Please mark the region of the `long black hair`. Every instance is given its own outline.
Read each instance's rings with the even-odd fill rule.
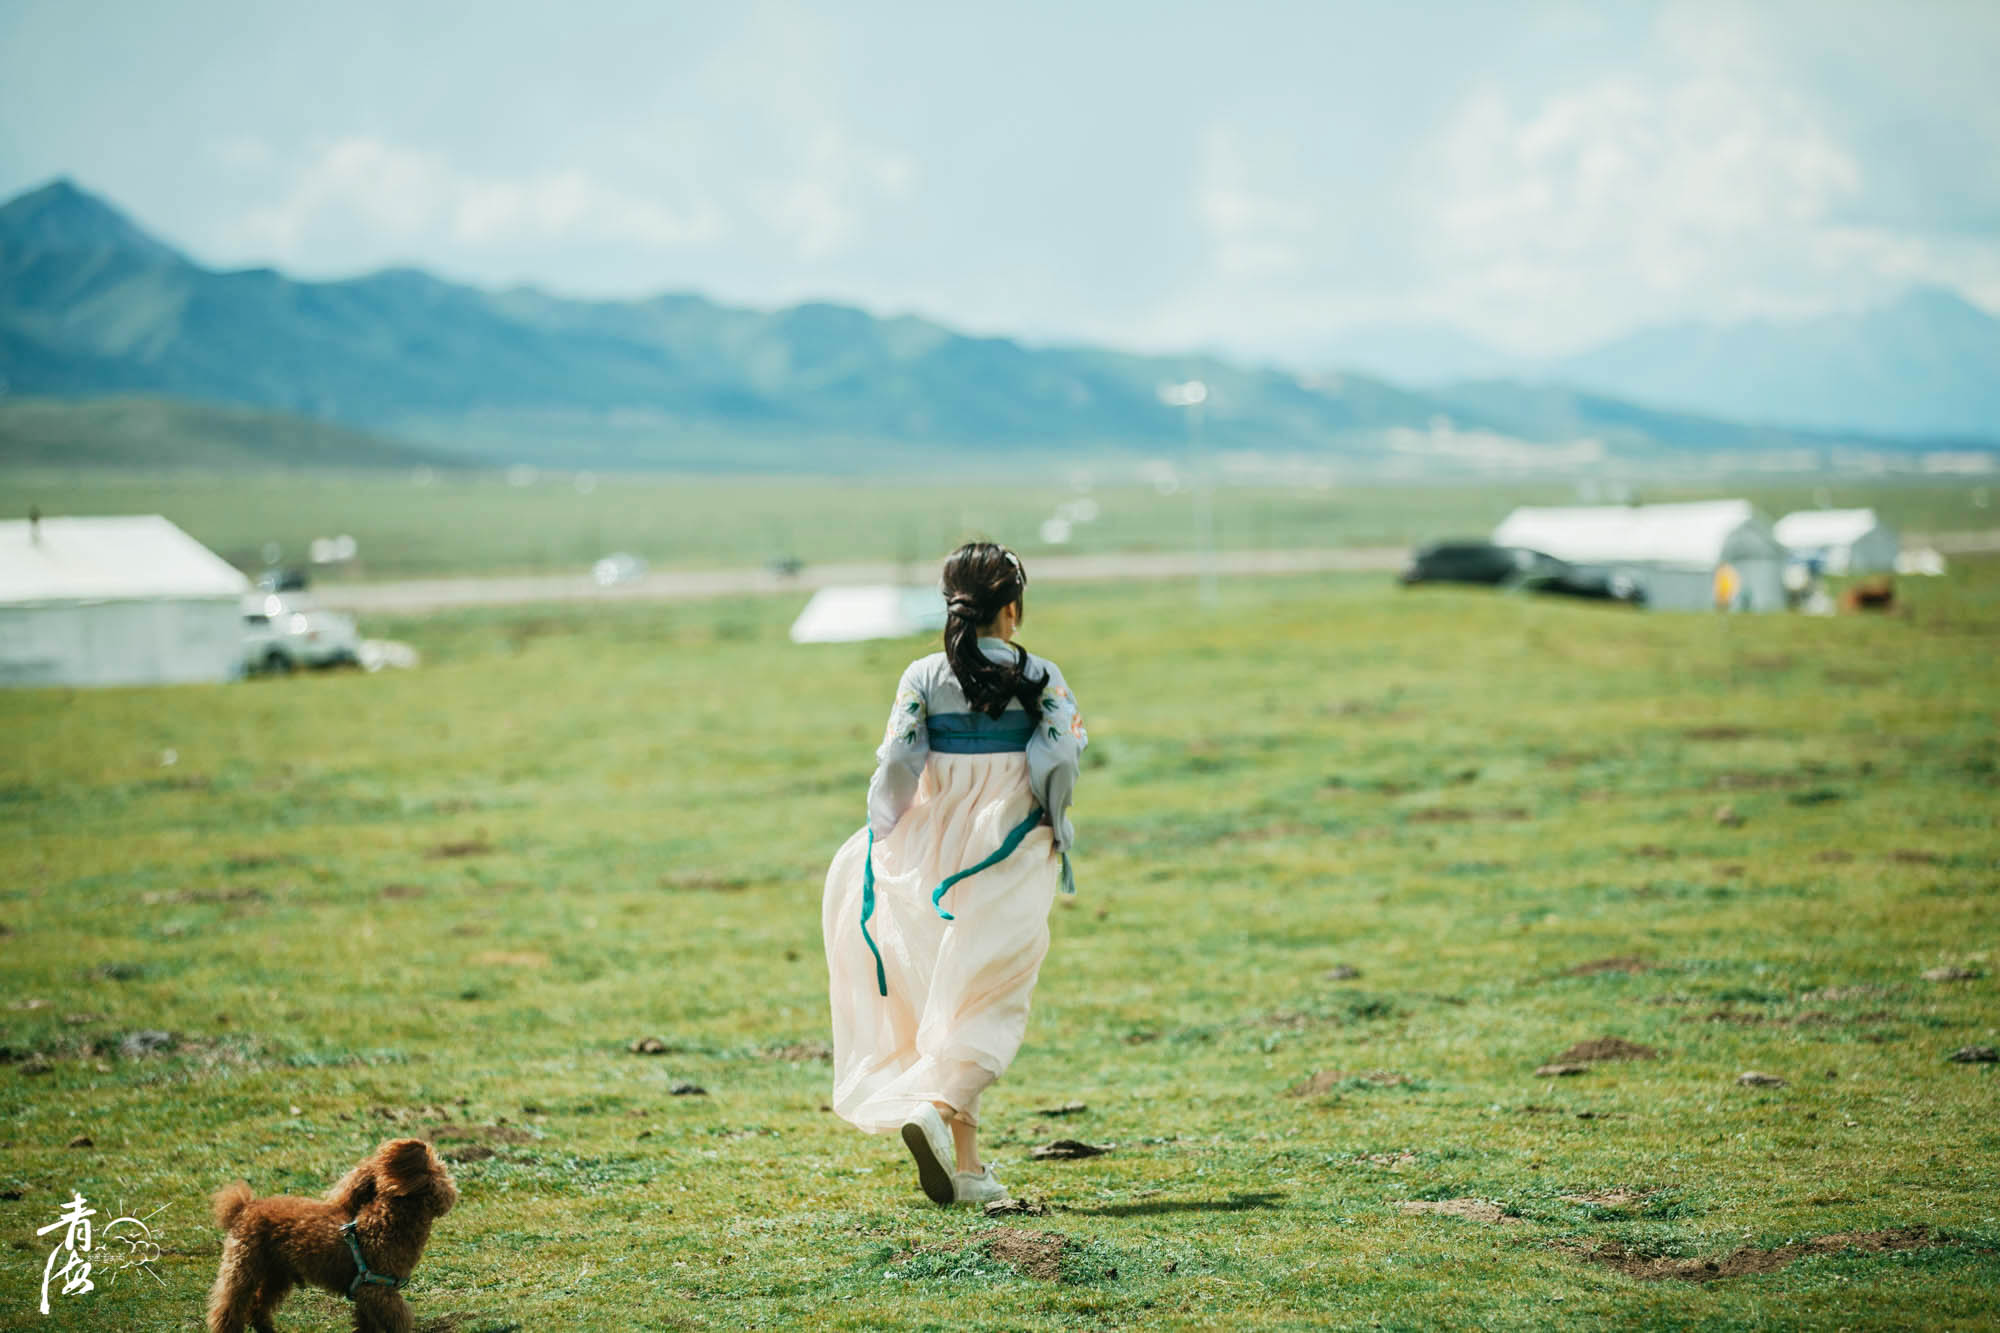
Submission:
[[[945,560],[942,581],[949,614],[944,633],[945,655],[972,709],[998,719],[1011,701],[1018,699],[1031,716],[1040,717],[1040,694],[1048,682],[1047,674],[1029,676],[1027,652],[1015,644],[1016,659],[1011,665],[990,659],[978,644],[979,630],[993,621],[1002,609],[1024,597],[1026,575],[1017,556],[1002,546],[984,541],[966,543]]]

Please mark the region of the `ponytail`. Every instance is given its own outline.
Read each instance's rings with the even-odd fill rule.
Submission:
[[[947,559],[942,577],[948,616],[943,638],[947,660],[973,710],[998,718],[1012,701],[1018,700],[1031,716],[1039,716],[1039,699],[1049,677],[1028,675],[1028,653],[1016,644],[1013,664],[993,661],[978,644],[979,630],[994,620],[1003,608],[1022,599],[1027,578],[1016,555],[991,542],[972,542],[961,547]]]

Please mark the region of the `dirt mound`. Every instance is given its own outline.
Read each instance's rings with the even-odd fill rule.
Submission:
[[[1774,1272],[1804,1257],[1850,1251],[1867,1253],[1911,1250],[1947,1244],[1927,1227],[1921,1225],[1880,1231],[1835,1233],[1765,1251],[1745,1246],[1720,1259],[1670,1259],[1634,1255],[1614,1243],[1577,1255],[1581,1260],[1611,1268],[1644,1281],[1673,1279],[1697,1283]]]
[[[765,1053],[770,1060],[795,1063],[816,1062],[830,1062],[833,1054],[831,1048],[823,1042],[805,1041],[771,1049]]]
[[[1096,1145],[1073,1139],[1059,1139],[1032,1149],[1030,1156],[1036,1160],[1077,1160],[1110,1153],[1116,1144]]]
[[[924,1253],[950,1253],[967,1249],[983,1249],[991,1259],[1012,1268],[1023,1276],[1053,1282],[1062,1280],[1060,1257],[1071,1242],[1063,1233],[1040,1232],[1007,1226],[1001,1226],[980,1234],[899,1254],[892,1262],[902,1264]]]
[[[1623,1060],[1656,1059],[1661,1055],[1657,1049],[1613,1036],[1606,1036],[1575,1044],[1555,1058],[1556,1063],[1588,1063]]]

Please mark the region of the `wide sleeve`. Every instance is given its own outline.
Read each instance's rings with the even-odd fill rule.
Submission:
[[[927,702],[919,665],[915,662],[903,672],[882,741],[876,752],[878,765],[868,791],[868,822],[878,840],[886,837],[913,802],[928,756]]]
[[[1049,677],[1040,700],[1041,716],[1026,748],[1030,779],[1036,798],[1047,813],[1053,832],[1056,851],[1068,852],[1075,837],[1067,814],[1080,766],[1080,757],[1088,742],[1080,711],[1060,672],[1052,663],[1045,663]]]

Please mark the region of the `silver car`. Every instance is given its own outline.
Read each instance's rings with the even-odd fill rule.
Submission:
[[[303,667],[323,667],[359,664],[361,643],[354,620],[344,614],[315,608],[293,594],[264,591],[248,595],[243,599],[245,668],[249,673],[284,674]]]

